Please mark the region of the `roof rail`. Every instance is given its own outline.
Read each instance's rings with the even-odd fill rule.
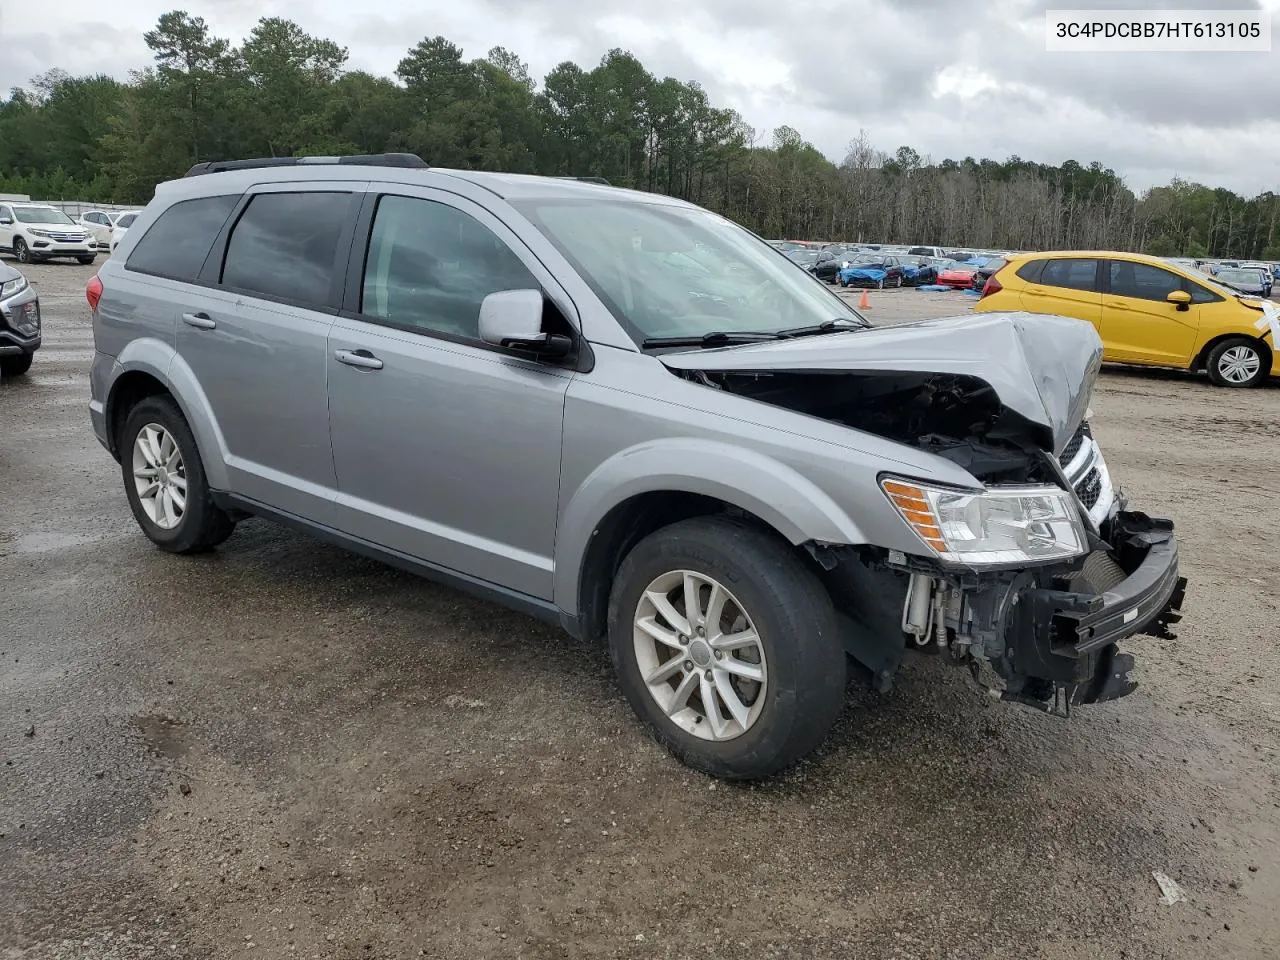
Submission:
[[[185,177],[236,170],[305,165],[357,165],[422,169],[427,169],[428,165],[420,156],[407,153],[385,153],[365,155],[287,157],[279,157],[233,160],[208,161],[195,164],[186,172]]]
[[[562,176],[556,178],[597,184],[611,187],[611,183],[606,179],[602,177],[594,176],[576,177],[578,176]]]

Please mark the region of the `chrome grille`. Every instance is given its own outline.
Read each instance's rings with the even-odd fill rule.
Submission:
[[[49,239],[61,243],[78,243],[85,242],[86,236],[82,233],[75,233],[63,231],[58,231],[48,230],[45,239]]]
[[[1081,424],[1060,455],[1059,460],[1064,467],[1069,465],[1079,451],[1086,437],[1090,435],[1089,428],[1087,422]]]
[[[1086,509],[1091,510],[1096,504],[1101,492],[1101,477],[1099,471],[1095,466],[1075,488],[1080,499]]]

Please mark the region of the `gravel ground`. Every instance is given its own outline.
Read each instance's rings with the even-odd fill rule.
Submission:
[[[1137,641],[1139,691],[1121,702],[1081,709],[1067,722],[986,700],[936,658],[912,659],[889,695],[851,690],[843,718],[815,759],[763,786],[726,786],[683,769],[642,733],[612,681],[606,656],[525,618],[259,521],[245,523],[215,555],[182,559],[157,552],[133,526],[115,464],[91,437],[85,408],[92,341],[83,288],[93,269],[57,264],[27,270],[42,294],[47,338],[28,379],[0,384],[0,959],[176,957],[885,958],[1269,958],[1280,956],[1279,666],[1274,535],[1265,519],[1280,493],[1278,390],[1222,391],[1191,375],[1107,370],[1097,391],[1095,428],[1115,475],[1137,504],[1176,519],[1191,589],[1179,639]],[[969,297],[901,291],[871,293],[877,323],[964,312]],[[1186,889],[1187,901],[1162,905],[1152,871],[1164,871]]]

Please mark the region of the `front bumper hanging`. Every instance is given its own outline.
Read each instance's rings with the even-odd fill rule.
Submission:
[[[1114,518],[1111,534],[1111,559],[1126,576],[1114,583],[1090,592],[1074,589],[1071,581],[1025,590],[1012,610],[1005,637],[1008,670],[1032,681],[1006,691],[1005,697],[1055,712],[1068,705],[1099,702],[1121,698],[1137,687],[1128,675],[1134,664],[1131,656],[1117,652],[1116,642],[1138,634],[1171,638],[1170,627],[1180,621],[1187,581],[1178,571],[1178,551],[1172,522],[1135,512],[1121,512]],[[1052,704],[1044,695],[1052,692]]]

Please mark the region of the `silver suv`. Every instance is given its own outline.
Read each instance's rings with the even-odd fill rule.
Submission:
[[[178,554],[214,548],[246,517],[269,517],[553,621],[580,638],[607,639],[621,687],[641,720],[686,764],[725,778],[769,776],[817,747],[840,711],[851,667],[883,691],[912,647],[943,655],[997,696],[1054,712],[1126,694],[1134,685],[1115,641],[1175,623],[1184,590],[1171,523],[1124,509],[1085,422],[1102,348],[1092,326],[1067,318],[993,314],[877,329],[783,254],[728,220],[678,200],[578,180],[429,169],[416,156],[381,156],[205,163],[159,189],[87,291],[94,317],[91,417],[96,435],[121,464],[127,500],[145,535]]]

